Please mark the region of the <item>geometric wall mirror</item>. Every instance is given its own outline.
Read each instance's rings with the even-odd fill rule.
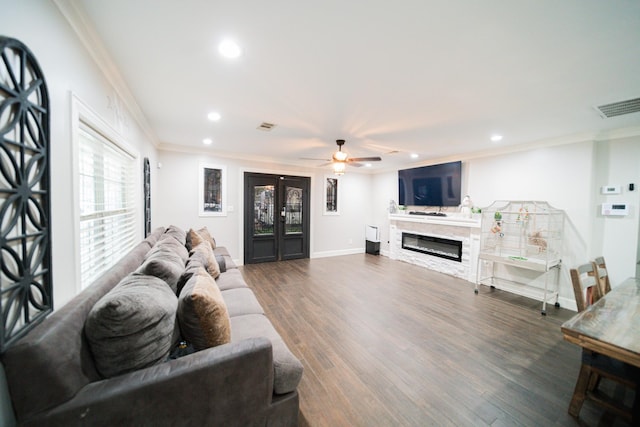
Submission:
[[[4,352],[8,347],[46,317],[53,310],[51,256],[50,173],[50,119],[49,100],[45,79],[35,58],[29,49],[18,40],[0,36],[0,313],[2,321],[0,327],[0,354]]]

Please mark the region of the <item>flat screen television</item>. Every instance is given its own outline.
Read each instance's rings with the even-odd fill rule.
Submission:
[[[461,161],[453,162],[400,170],[398,172],[399,194],[399,205],[412,206],[428,206],[437,207],[458,206],[461,202]]]

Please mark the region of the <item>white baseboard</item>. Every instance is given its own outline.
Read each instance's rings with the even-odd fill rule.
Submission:
[[[315,252],[311,254],[310,258],[321,258],[339,256],[349,255],[360,254],[365,252],[365,248],[361,248],[347,249],[343,250],[327,251],[319,252]]]
[[[574,298],[558,297],[558,301],[561,307],[570,310],[578,312],[577,311],[577,306],[576,302]]]

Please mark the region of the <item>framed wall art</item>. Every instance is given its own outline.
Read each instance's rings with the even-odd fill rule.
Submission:
[[[338,199],[339,191],[339,178],[335,176],[325,176],[324,182],[323,201],[323,207],[324,205],[323,214],[326,215],[339,215],[339,197]]]
[[[226,216],[227,212],[226,199],[226,170],[225,166],[206,164],[201,164],[199,169],[199,216]]]

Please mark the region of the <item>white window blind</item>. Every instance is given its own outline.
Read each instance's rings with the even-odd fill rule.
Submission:
[[[85,288],[119,260],[134,246],[136,237],[135,211],[136,207],[134,186],[135,158],[86,124],[81,123],[79,133],[79,160],[80,240],[80,262],[82,287]]]

